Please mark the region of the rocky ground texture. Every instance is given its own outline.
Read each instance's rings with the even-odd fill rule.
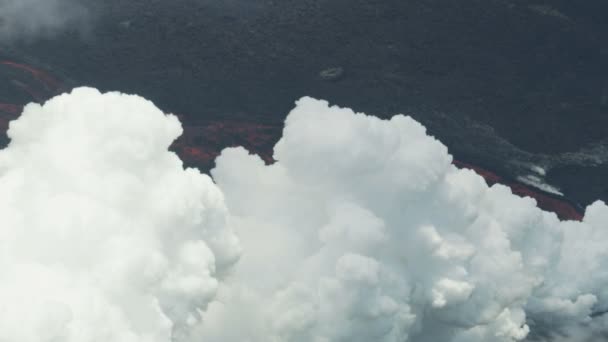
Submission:
[[[494,171],[511,179],[534,176],[557,187],[568,198],[584,206],[597,198],[608,200],[608,48],[606,43],[608,3],[600,0],[577,2],[562,0],[531,1],[517,0],[413,0],[226,0],[130,1],[110,0],[90,5],[95,21],[87,33],[69,32],[41,41],[13,44],[9,50],[22,56],[33,56],[51,66],[53,73],[66,73],[74,80],[73,85],[92,85],[102,89],[137,93],[155,101],[163,109],[181,114],[187,125],[235,118],[257,125],[279,125],[297,97],[309,95],[385,118],[396,113],[410,114],[429,128],[458,158]]]

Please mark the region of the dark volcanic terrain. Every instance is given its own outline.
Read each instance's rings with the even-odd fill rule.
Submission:
[[[268,163],[274,162],[272,154],[274,145],[281,135],[282,127],[280,123],[253,122],[250,118],[233,117],[214,119],[198,119],[178,114],[181,121],[185,123],[183,134],[171,147],[187,165],[196,167],[206,172],[213,168],[215,159],[226,146],[243,146],[248,150],[259,155]],[[0,102],[0,131],[7,131],[10,121],[18,117],[27,102],[42,102],[66,89],[66,84],[38,67],[3,58],[0,62],[0,83],[4,88],[2,100],[8,102]],[[473,169],[485,178],[489,185],[499,183],[509,186],[516,195],[535,197],[540,208],[554,212],[561,218],[578,220],[582,219],[582,208],[562,197],[536,189],[517,180],[506,178],[478,166],[455,160],[454,164],[459,167]],[[8,142],[4,135],[0,147]]]
[[[599,0],[575,1],[439,0],[280,0],[182,0],[130,1],[110,0],[90,6],[96,25],[86,36],[71,31],[50,39],[10,45],[9,54],[39,58],[56,73],[66,73],[74,80],[71,85],[91,85],[102,89],[138,93],[156,102],[164,110],[179,113],[186,125],[235,120],[255,125],[278,126],[297,98],[308,95],[383,117],[398,113],[409,114],[427,126],[430,132],[443,141],[457,158],[484,167],[512,180],[519,178],[537,183],[549,182],[573,201],[584,205],[598,198],[608,200],[608,82],[608,2]]]

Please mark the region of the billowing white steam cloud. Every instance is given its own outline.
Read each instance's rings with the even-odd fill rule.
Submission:
[[[89,18],[87,9],[83,4],[84,0],[0,0],[0,42],[10,42],[16,39],[29,39],[39,37],[47,37],[57,33],[68,28],[80,30],[86,27],[86,23]]]
[[[0,342],[167,342],[196,322],[199,312],[215,295],[219,278],[236,260],[240,252],[237,240],[228,226],[228,217],[222,194],[209,177],[191,169],[184,170],[178,157],[167,149],[183,129],[175,116],[166,116],[151,103],[139,97],[111,93],[103,95],[93,89],[77,89],[72,94],[56,97],[42,106],[30,103],[18,120],[11,122],[8,133],[12,142],[0,155]]]
[[[319,341],[463,342],[514,341],[529,337],[554,339],[558,335],[592,331],[584,325],[602,326],[598,318],[592,322],[590,314],[608,310],[608,207],[599,202],[588,208],[584,222],[560,222],[555,215],[539,210],[532,199],[516,197],[504,186],[489,187],[475,172],[455,169],[445,146],[425,133],[425,128],[409,117],[395,116],[388,122],[305,97],[288,116],[283,137],[275,148],[276,163],[268,166],[241,148],[224,150],[211,174],[224,193],[243,247],[243,257],[234,274],[223,285],[218,299],[204,315],[198,334],[202,341]]]
[[[113,93],[102,95],[92,89],[80,89],[39,106],[31,104],[10,128],[11,145],[0,153],[0,322],[0,341],[73,342],[117,341],[122,342],[358,342],[437,342],[516,341],[525,339],[579,341],[606,333],[608,325],[600,313],[608,310],[608,207],[600,201],[589,207],[583,222],[560,222],[555,215],[538,210],[533,200],[520,198],[501,185],[489,188],[473,171],[455,169],[446,148],[409,117],[396,116],[388,122],[308,98],[301,99],[286,121],[284,136],[274,149],[277,162],[270,166],[241,148],[224,150],[212,174],[223,194],[210,179],[194,170],[183,170],[180,160],[166,148],[181,131],[178,121],[141,98]]]

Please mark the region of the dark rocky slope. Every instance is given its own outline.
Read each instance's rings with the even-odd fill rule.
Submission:
[[[38,57],[57,70],[67,71],[77,82],[107,89],[138,93],[154,100],[163,109],[185,114],[194,122],[240,118],[262,125],[278,125],[297,98],[306,94],[383,117],[399,112],[408,113],[426,125],[459,158],[495,171],[512,179],[529,174],[535,165],[546,169],[546,180],[559,187],[566,196],[583,205],[597,198],[608,199],[608,148],[608,47],[606,43],[608,3],[601,0],[578,2],[562,0],[529,1],[519,0],[424,0],[414,1],[392,0],[178,0],[174,1],[108,0],[91,7],[97,20],[95,28],[84,38],[73,32],[42,41],[24,43],[11,47],[23,55]],[[329,78],[322,75],[330,68],[343,70]]]

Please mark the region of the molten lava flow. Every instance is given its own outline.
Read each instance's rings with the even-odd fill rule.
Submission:
[[[196,125],[188,125],[185,120],[184,135],[173,145],[174,149],[186,163],[200,168],[204,170],[210,170],[214,165],[214,161],[224,148],[232,146],[243,146],[252,153],[257,153],[266,163],[273,163],[272,148],[281,135],[282,126],[278,124],[269,125],[240,121],[212,121]],[[577,207],[564,199],[529,187],[519,182],[502,177],[488,170],[455,159],[454,164],[460,168],[469,168],[481,175],[490,186],[499,183],[510,187],[515,194],[534,198],[541,209],[554,212],[562,219],[582,220],[582,213]]]
[[[583,219],[583,214],[572,204],[563,199],[556,198],[549,194],[534,190],[520,183],[513,182],[509,182],[505,185],[511,186],[512,192],[522,197],[526,196],[534,198],[537,202],[540,208],[549,211],[555,212],[561,220],[575,220],[579,221]]]
[[[0,82],[4,81],[7,85],[6,90],[2,92],[0,100],[0,128],[4,133],[8,128],[8,122],[16,118],[21,112],[24,105],[32,101],[43,102],[63,91],[63,87],[61,83],[46,72],[25,64],[15,62],[8,60],[0,60]]]
[[[562,198],[558,198],[554,195],[537,190],[536,190],[516,181],[509,180],[483,168],[459,161],[455,160],[454,163],[457,167],[471,169],[483,177],[489,185],[498,184],[508,185],[514,193],[522,197],[527,196],[535,199],[539,207],[544,210],[556,213],[559,218],[563,220],[582,220],[583,215],[577,207],[566,200]]]
[[[251,152],[257,154],[268,163],[273,163],[272,153],[274,145],[281,135],[282,123],[263,123],[248,121],[244,119],[220,119],[203,122],[193,122],[194,118],[187,116],[179,116],[184,125],[184,133],[181,138],[174,143],[172,147],[186,163],[207,171],[213,168],[215,159],[225,147],[242,146]],[[16,118],[26,103],[32,101],[42,102],[63,91],[63,85],[55,78],[46,72],[28,65],[7,60],[0,60],[0,66],[5,66],[4,70],[0,69],[0,75],[4,77],[17,92],[22,99],[11,98],[3,100],[14,103],[0,103],[0,130],[4,132],[8,129],[8,122]],[[567,201],[531,188],[516,181],[510,180],[482,168],[459,161],[454,161],[455,166],[472,169],[485,178],[489,185],[499,183],[509,186],[515,194],[535,198],[540,208],[554,212],[562,219],[580,220],[582,216],[580,210]]]
[[[280,126],[227,120],[225,121],[212,121],[195,125],[190,125],[184,120],[184,134],[176,142],[173,147],[178,153],[183,160],[204,170],[209,170],[213,167],[215,159],[225,147],[241,146],[253,153],[257,154],[268,163],[273,162],[272,155],[272,149],[274,144],[280,136],[281,130]]]
[[[19,106],[14,104],[0,103],[0,114],[3,113],[9,114],[12,115],[17,115],[21,112],[22,108],[22,106]]]
[[[25,71],[32,75],[35,78],[42,84],[44,85],[47,90],[53,92],[57,90],[62,88],[61,83],[57,81],[54,77],[43,71],[32,67],[27,65],[5,60],[6,61],[0,61],[0,65],[1,64]]]

